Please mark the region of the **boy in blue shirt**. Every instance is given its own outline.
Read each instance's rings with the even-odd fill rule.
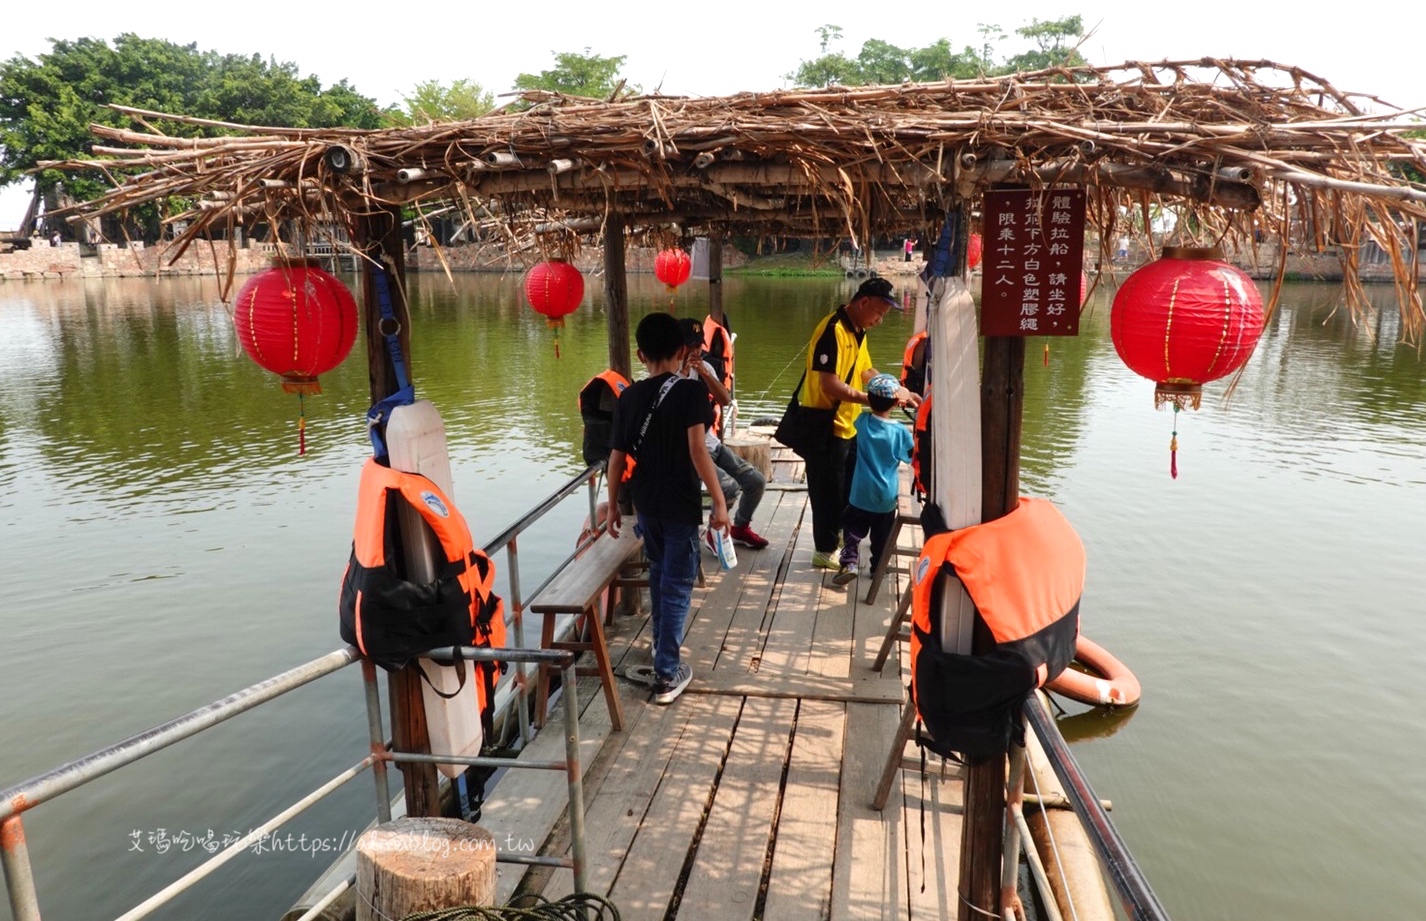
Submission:
[[[843,548],[840,555],[840,567],[832,582],[844,586],[857,578],[858,548],[860,541],[870,535],[871,566],[874,571],[882,556],[894,521],[899,489],[898,472],[900,463],[911,463],[913,435],[900,423],[890,418],[891,411],[898,405],[899,380],[888,374],[878,374],[867,383],[866,390],[871,412],[861,414],[855,421],[855,465],[850,487],[849,503],[843,511]]]

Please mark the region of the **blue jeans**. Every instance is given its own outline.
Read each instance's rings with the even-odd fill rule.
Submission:
[[[679,649],[683,636],[699,559],[698,524],[684,524],[650,516],[638,512],[638,527],[649,563],[649,584],[653,641],[653,663],[656,674],[663,679],[673,679],[680,662]]]
[[[736,526],[745,527],[750,525],[755,511],[763,496],[767,480],[760,471],[720,442],[716,449],[710,452],[724,497],[732,514],[734,500],[737,499],[736,515],[732,515],[732,523]]]

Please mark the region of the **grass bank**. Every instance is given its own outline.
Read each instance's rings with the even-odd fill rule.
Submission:
[[[815,260],[807,254],[793,253],[751,257],[749,262],[745,265],[734,268],[725,268],[725,274],[743,276],[821,276],[842,277],[845,273],[834,257],[823,256]]]

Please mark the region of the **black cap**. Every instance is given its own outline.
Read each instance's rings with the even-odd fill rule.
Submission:
[[[853,296],[853,300],[864,297],[870,297],[883,300],[896,307],[898,303],[894,295],[894,287],[890,281],[879,276],[869,278],[860,285]]]
[[[696,346],[701,348],[704,342],[703,324],[695,318],[689,317],[679,319],[680,326],[684,333],[684,344],[689,347]]]

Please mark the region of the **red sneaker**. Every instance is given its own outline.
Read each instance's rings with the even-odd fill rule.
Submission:
[[[768,546],[768,540],[754,532],[750,525],[739,526],[734,524],[730,529],[731,538],[735,544],[757,550]]]

